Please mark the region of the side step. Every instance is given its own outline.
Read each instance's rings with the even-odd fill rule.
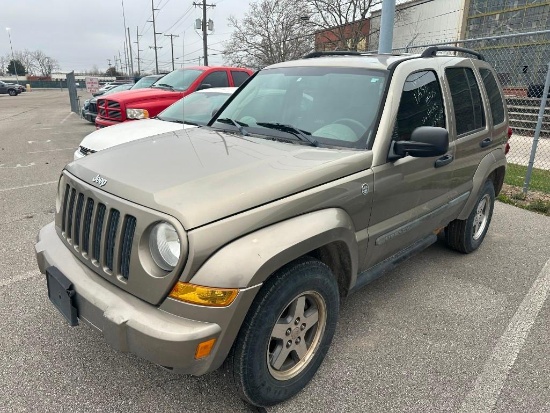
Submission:
[[[394,269],[397,265],[413,256],[414,255],[424,250],[437,241],[437,235],[431,234],[427,237],[417,241],[409,246],[384,260],[367,270],[359,274],[358,274],[355,286],[351,289],[350,293],[355,292],[375,280],[379,278],[386,273]]]

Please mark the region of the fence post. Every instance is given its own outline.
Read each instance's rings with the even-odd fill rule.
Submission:
[[[545,84],[544,86],[542,99],[541,100],[541,105],[539,111],[537,123],[536,127],[529,161],[524,183],[523,188],[523,194],[526,195],[528,190],[531,178],[537,147],[542,126],[543,119],[549,91],[550,87],[550,63],[549,61]]]

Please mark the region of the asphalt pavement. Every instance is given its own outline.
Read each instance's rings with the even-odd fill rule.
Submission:
[[[402,264],[398,269],[344,300],[332,348],[312,383],[293,399],[265,411],[275,412],[550,412],[550,302],[547,298],[550,287],[550,218],[497,202],[489,233],[479,250],[469,255],[458,254],[438,243]],[[38,411],[43,412],[241,412],[260,411],[241,402],[223,370],[199,377],[175,375],[139,358],[112,350],[97,332],[84,325],[71,329],[49,302],[44,277],[38,272],[33,249],[38,229],[53,220],[57,182],[61,169],[70,161],[81,139],[95,127],[69,111],[68,91],[31,91],[16,97],[0,95],[0,269],[0,412]]]

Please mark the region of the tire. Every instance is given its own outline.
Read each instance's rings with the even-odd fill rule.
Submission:
[[[288,399],[303,389],[309,382],[321,364],[330,346],[337,322],[339,307],[339,292],[336,280],[326,265],[310,257],[306,257],[293,262],[282,268],[267,280],[253,302],[227,359],[226,367],[243,400],[255,406],[270,406]],[[316,317],[308,322],[311,316]]]
[[[17,96],[17,91],[13,89],[9,89],[8,92],[10,96]]]
[[[445,239],[449,247],[463,253],[470,253],[476,250],[480,246],[484,239],[489,227],[493,213],[495,197],[495,191],[492,181],[488,180],[484,185],[475,206],[466,220],[456,220],[451,222],[445,230]]]

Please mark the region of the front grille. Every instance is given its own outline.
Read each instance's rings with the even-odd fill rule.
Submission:
[[[97,99],[97,113],[103,118],[112,120],[117,121],[123,121],[123,114],[120,103],[116,101],[107,99]]]
[[[97,108],[97,104],[95,103],[90,102],[88,108],[88,112],[91,113],[97,114],[98,112]]]
[[[126,280],[129,276],[131,256],[135,230],[137,222],[134,216],[122,213],[114,207],[110,207],[84,192],[80,192],[78,188],[70,184],[66,184],[60,214],[62,218],[61,227],[63,236],[85,260],[90,261],[96,267],[102,268],[109,275],[122,275]]]

